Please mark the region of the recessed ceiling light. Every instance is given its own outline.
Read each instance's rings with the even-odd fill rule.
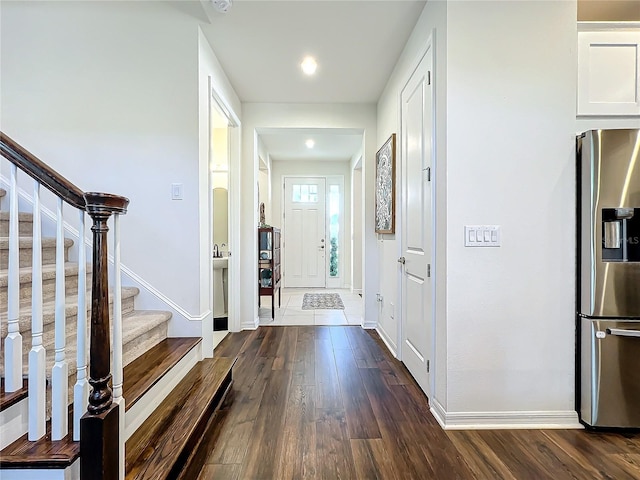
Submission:
[[[305,145],[310,149],[314,147],[315,143],[313,139],[308,139],[307,141],[306,139]]]
[[[308,75],[313,75],[316,71],[317,67],[317,63],[315,59],[310,56],[306,56],[308,57],[305,57],[301,64],[301,67],[304,73]]]

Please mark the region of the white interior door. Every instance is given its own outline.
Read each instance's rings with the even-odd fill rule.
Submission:
[[[432,62],[431,47],[401,93],[402,113],[402,147],[403,159],[401,167],[402,171],[402,256],[399,261],[404,262],[402,270],[402,318],[401,329],[402,335],[401,352],[402,360],[426,394],[430,396],[430,364],[433,352],[431,347],[432,317],[431,259],[432,249],[432,190],[431,186],[432,140],[432,104],[430,74]]]
[[[325,178],[308,178],[286,177],[284,183],[284,199],[283,247],[284,261],[283,279],[285,287],[315,287],[324,288],[326,284],[326,268],[325,257],[327,249],[325,235]]]

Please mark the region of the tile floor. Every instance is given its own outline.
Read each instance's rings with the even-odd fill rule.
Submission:
[[[261,305],[259,309],[260,326],[325,325],[362,325],[362,299],[358,294],[346,289],[331,289],[283,288],[281,294],[281,305],[278,307],[278,296],[275,297],[275,319],[271,319],[271,297],[265,296],[261,297]],[[326,309],[306,310],[301,309],[304,293],[339,293],[345,307],[345,310],[330,310]]]

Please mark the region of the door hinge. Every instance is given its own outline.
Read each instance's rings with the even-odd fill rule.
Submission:
[[[431,264],[427,264],[427,277],[431,277]]]
[[[427,85],[431,85],[431,71],[428,71],[427,74]]]
[[[427,181],[431,182],[431,169],[430,167],[426,167],[425,169],[427,177]]]
[[[427,360],[426,365],[427,369],[427,373],[430,373],[430,360]]]

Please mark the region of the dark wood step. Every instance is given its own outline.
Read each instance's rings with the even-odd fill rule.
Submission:
[[[200,453],[204,435],[212,427],[215,412],[223,400],[232,383],[232,369],[236,358],[213,358],[203,360],[194,367],[126,443],[126,478],[138,480],[147,479],[169,479],[184,478],[185,472],[197,471],[201,466],[196,464],[204,459]]]
[[[22,388],[14,392],[8,393],[5,390],[5,380],[3,377],[0,381],[0,412],[10,407],[24,399],[28,397],[28,380],[23,378],[23,384]]]
[[[137,401],[193,348],[200,342],[202,338],[172,338],[164,340],[125,367],[124,372],[123,394],[128,408]],[[44,468],[63,469],[69,467],[80,455],[80,443],[72,441],[72,413],[70,413],[69,424],[70,433],[64,439],[57,441],[52,441],[50,431],[50,421],[47,422],[47,432],[44,438],[37,441],[29,441],[27,433],[21,437],[0,452],[0,468],[16,469],[33,468]],[[24,387],[20,392],[21,397],[15,400],[18,392],[8,394],[4,393],[4,380],[2,380],[1,400],[3,409],[27,396],[27,383],[25,379]]]
[[[203,340],[199,338],[167,338],[127,365],[124,369],[123,391],[125,392],[125,411],[129,409],[193,348]]]
[[[38,441],[29,441],[27,433],[0,451],[0,469],[65,469],[74,463],[80,455],[80,442],[73,442],[73,419],[72,408],[69,407],[69,434],[61,440],[57,441],[51,440],[51,422],[47,420],[46,435]]]

